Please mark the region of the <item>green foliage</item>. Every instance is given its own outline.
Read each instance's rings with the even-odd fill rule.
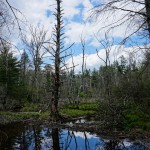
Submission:
[[[34,103],[25,103],[23,108],[20,110],[23,112],[39,112],[41,109],[40,104]]]
[[[95,103],[82,103],[78,105],[78,107],[74,104],[65,104],[61,110],[61,112],[68,115],[73,117],[82,116],[88,115],[95,114],[97,109],[97,104]]]
[[[6,85],[7,83],[7,87],[6,87],[8,91],[8,94],[12,94],[13,89],[18,85],[19,75],[19,61],[12,55],[13,54],[9,52],[9,48],[4,48],[4,49],[0,54],[0,84],[2,85]]]
[[[98,107],[98,104],[96,103],[82,103],[78,104],[78,106],[78,108],[76,107],[77,105],[75,104],[68,104],[68,103],[64,105],[63,108],[71,109],[75,109],[86,110],[92,110],[96,111]]]
[[[103,101],[99,102],[99,104],[97,114],[97,119],[101,121],[103,124],[101,125],[105,128],[110,129],[108,130],[113,130],[117,128],[117,129],[121,129],[122,131],[124,123],[123,116],[124,115],[122,115],[125,110],[125,108],[122,104],[118,102],[114,102],[114,103],[110,105],[111,104],[107,104],[109,103],[105,101]]]
[[[40,112],[42,113],[34,112],[21,112],[17,113],[9,112],[0,112],[0,117],[1,121],[0,123],[2,124],[6,124],[14,122],[18,122],[29,119],[34,119],[32,120],[36,119],[34,120],[41,119],[39,120],[43,119],[41,120],[49,119],[50,115],[49,112]]]
[[[70,109],[63,109],[60,111],[64,114],[68,115],[72,117],[75,117],[82,116],[95,114],[95,111],[91,110],[84,110]]]
[[[38,113],[19,113],[5,112],[0,112],[0,116],[2,117],[2,122],[1,123],[5,124],[13,122],[17,122],[22,121],[26,119],[32,118],[36,119],[39,118],[40,114]]]
[[[141,110],[140,106],[134,106],[130,107],[128,111],[125,115],[124,122],[125,122],[124,127],[125,125],[125,129],[139,128],[145,130],[150,130],[150,116],[141,111]]]
[[[79,109],[84,110],[92,110],[96,111],[98,106],[98,104],[94,103],[82,103],[79,105]]]
[[[84,92],[80,92],[79,96],[82,98],[86,97],[86,94]]]

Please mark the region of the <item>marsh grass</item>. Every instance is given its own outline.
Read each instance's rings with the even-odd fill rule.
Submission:
[[[61,109],[61,113],[62,113],[69,116],[74,117],[89,115],[92,115],[96,113],[97,109],[97,104],[95,103],[82,103],[80,104],[65,104]]]
[[[0,123],[3,124],[5,124],[14,122],[18,122],[29,119],[48,119],[50,115],[49,116],[49,112],[41,112],[43,113],[35,112],[0,112],[0,117],[1,115],[0,119]]]

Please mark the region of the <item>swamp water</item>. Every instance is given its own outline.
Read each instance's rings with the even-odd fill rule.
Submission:
[[[39,125],[16,123],[17,124],[13,124],[2,127],[0,131],[0,150],[149,150],[149,147],[140,143],[141,142],[134,141],[127,139],[114,140],[113,138],[111,139],[104,139],[100,136],[96,135],[97,134],[87,132],[73,131],[69,129],[64,129],[60,128],[50,127],[47,125]]]

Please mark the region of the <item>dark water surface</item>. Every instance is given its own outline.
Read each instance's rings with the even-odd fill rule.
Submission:
[[[66,129],[52,128],[45,125],[30,125],[19,123],[15,124],[12,124],[8,126],[1,128],[0,135],[0,150],[149,150],[149,146],[142,144],[139,143],[141,142],[132,141],[128,139],[114,140],[113,138],[111,139],[104,139],[97,135],[92,133],[86,132],[73,131],[68,129]]]

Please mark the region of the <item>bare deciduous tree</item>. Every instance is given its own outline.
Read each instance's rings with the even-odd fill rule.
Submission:
[[[1,33],[0,37],[0,41],[2,45],[4,41],[5,42],[8,43],[12,45],[10,41],[9,40],[9,36],[7,36],[7,34],[10,35],[12,32],[12,28],[13,30],[16,25],[19,32],[19,35],[22,35],[22,23],[24,24],[26,19],[25,18],[25,17],[20,10],[12,6],[8,0],[1,0],[0,3],[0,35]],[[19,18],[17,14],[21,15],[24,18]]]
[[[100,2],[100,4],[96,6],[93,14],[96,15],[96,18],[100,16],[101,15],[105,15],[106,20],[107,19],[112,17],[117,18],[117,15],[121,13],[122,15],[106,26],[104,26],[104,28],[108,28],[108,32],[113,29],[125,24],[127,25],[127,29],[124,31],[130,31],[126,36],[122,42],[126,42],[126,40],[140,31],[143,31],[148,30],[149,34],[145,33],[147,34],[144,33],[144,37],[150,34],[150,1],[148,0],[118,0],[120,1],[112,0],[108,0],[106,1]]]
[[[38,77],[40,72],[40,70],[42,63],[43,56],[47,53],[46,52],[43,47],[43,46],[46,42],[46,37],[47,31],[44,30],[44,28],[38,28],[40,27],[35,28],[31,26],[29,29],[31,36],[30,34],[31,38],[29,39],[28,40],[27,36],[24,36],[22,40],[23,40],[23,42],[28,50],[29,54],[30,53],[32,61],[32,66],[34,69],[34,74],[32,80],[32,87],[36,89],[36,94],[35,98],[33,95],[33,99],[34,99],[38,100],[39,98],[38,94],[39,92],[40,81]]]

